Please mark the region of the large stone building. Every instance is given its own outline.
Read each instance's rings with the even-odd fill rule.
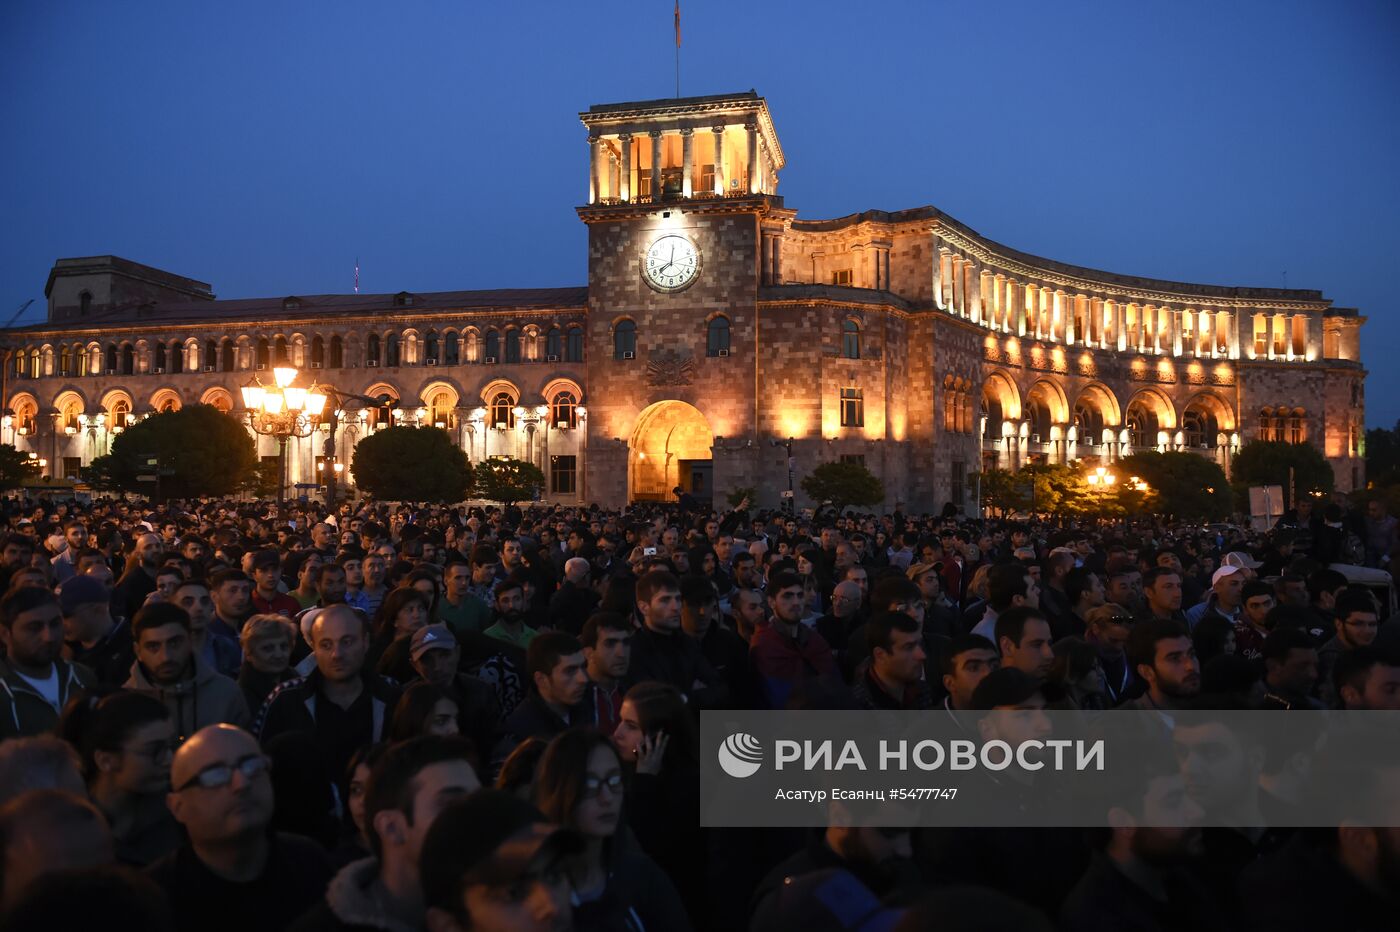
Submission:
[[[1255,437],[1315,442],[1334,466],[1340,489],[1358,485],[1364,377],[1359,351],[1361,317],[1312,291],[1194,285],[1102,272],[1032,256],[994,242],[932,207],[802,221],[776,192],[785,159],[765,100],[753,92],[597,106],[580,115],[588,134],[588,197],[577,213],[589,229],[588,281],[584,287],[528,290],[318,295],[216,301],[208,284],[110,256],[59,260],[48,277],[48,323],[9,331],[8,408],[3,438],[48,459],[57,475],[75,475],[135,416],[201,401],[241,415],[240,386],[283,362],[346,392],[399,399],[397,410],[346,407],[336,451],[347,462],[356,439],[394,419],[446,429],[474,461],[503,454],[533,460],[546,471],[550,501],[664,500],[676,485],[706,495],[754,485],[762,505],[776,506],[794,473],[835,458],[860,460],[885,479],[891,505],[931,510],[950,500],[972,508],[969,476],[980,468],[1085,459],[1108,463],[1135,450],[1188,450],[1228,465],[1242,442]],[[316,480],[324,434],[290,446],[289,484]]]

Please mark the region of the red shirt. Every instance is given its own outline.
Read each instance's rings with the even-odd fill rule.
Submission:
[[[300,604],[291,596],[279,592],[269,601],[262,598],[255,589],[251,601],[254,614],[275,614],[293,618],[302,611]]]

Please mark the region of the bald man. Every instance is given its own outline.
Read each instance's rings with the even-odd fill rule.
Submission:
[[[832,593],[830,613],[818,620],[816,624],[817,631],[826,639],[839,658],[844,655],[850,633],[862,620],[861,611],[864,599],[864,595],[859,584],[852,580],[845,580],[835,586]]]
[[[564,580],[549,600],[549,616],[552,626],[575,636],[579,635],[585,621],[592,615],[600,601],[600,597],[589,585],[591,565],[587,559],[573,556],[564,563]]]
[[[283,928],[315,904],[323,894],[332,871],[323,848],[301,836],[268,832],[274,808],[270,762],[251,735],[235,726],[220,724],[199,730],[183,744],[173,759],[167,806],[189,835],[185,845],[151,867],[150,875],[168,895],[178,928],[245,930],[255,928]]]

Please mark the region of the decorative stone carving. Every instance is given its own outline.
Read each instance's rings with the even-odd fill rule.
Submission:
[[[681,354],[673,350],[661,350],[651,354],[647,364],[647,380],[649,386],[684,386],[692,383],[695,372],[695,362],[693,356]]]

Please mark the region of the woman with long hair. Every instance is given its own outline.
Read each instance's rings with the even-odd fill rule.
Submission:
[[[629,789],[628,823],[644,850],[677,883],[691,919],[702,928],[706,902],[705,837],[699,826],[699,752],[695,718],[678,689],[666,683],[646,680],[631,687],[624,698],[613,742],[633,775]]]
[[[551,740],[538,765],[535,787],[535,803],[548,820],[577,831],[585,840],[585,849],[568,864],[573,893],[573,928],[579,932],[655,932],[690,928],[690,923],[680,906],[677,892],[659,866],[618,833],[623,821],[625,782],[621,757],[608,738],[592,729],[566,729]]]
[[[365,817],[365,802],[371,771],[388,746],[387,744],[371,744],[360,747],[350,759],[346,769],[346,803],[341,843],[329,853],[332,864],[336,869],[369,856],[371,852]]]
[[[413,634],[430,623],[429,600],[421,591],[412,587],[401,587],[388,591],[373,619],[371,645],[367,665],[372,665],[380,675],[391,677],[399,682],[407,682],[415,677],[409,654],[409,646]]]
[[[459,734],[458,716],[459,710],[457,703],[445,690],[436,685],[421,680],[411,684],[403,693],[396,705],[392,716],[387,740],[393,744],[423,735],[455,736]]]
[[[103,812],[112,828],[118,861],[143,868],[179,847],[182,832],[165,805],[170,786],[170,768],[176,746],[175,727],[166,704],[147,694],[118,690],[104,695],[100,692],[81,693],[70,701],[60,726],[60,734],[78,749],[91,798]]]

